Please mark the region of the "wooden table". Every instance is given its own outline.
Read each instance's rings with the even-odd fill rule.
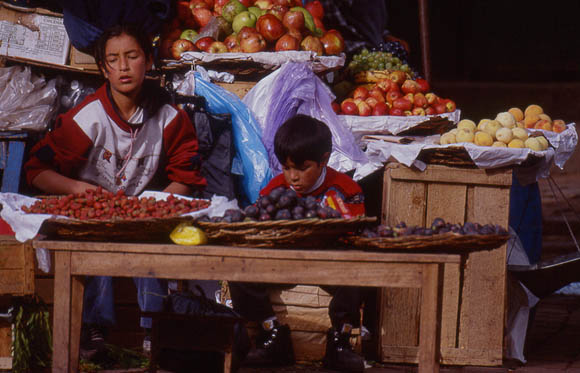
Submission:
[[[439,325],[441,318],[441,303],[442,273],[444,264],[461,262],[461,254],[429,253],[370,252],[354,250],[292,250],[214,246],[182,246],[170,244],[133,244],[38,240],[33,242],[33,247],[50,249],[55,252],[55,279],[53,337],[53,372],[77,372],[84,286],[82,276],[153,277],[177,279],[197,279],[299,284],[344,285],[382,287],[422,288],[419,348],[419,372],[439,372]]]

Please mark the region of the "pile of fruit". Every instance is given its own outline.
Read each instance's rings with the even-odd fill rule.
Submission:
[[[476,234],[483,235],[507,235],[508,233],[502,226],[489,224],[482,225],[478,223],[467,222],[463,224],[454,224],[447,222],[441,218],[435,218],[430,227],[411,226],[407,226],[405,222],[401,222],[393,227],[385,225],[379,225],[375,227],[365,228],[361,235],[368,238],[375,238],[384,237],[389,238],[415,235],[428,236],[452,232],[457,234],[468,235]]]
[[[296,50],[311,51],[319,55],[338,55],[344,51],[344,41],[341,34],[335,30],[326,31],[322,21],[324,11],[320,2],[316,0],[303,5],[301,0],[178,0],[177,5],[177,16],[165,28],[161,36],[160,55],[163,59],[180,59],[181,53],[188,51],[199,51],[211,53],[239,52],[244,53],[252,53],[264,51],[279,51]],[[211,35],[206,34],[208,30],[212,30]]]
[[[354,75],[365,71],[400,70],[407,73],[411,73],[411,69],[406,60],[406,52],[399,42],[388,42],[384,48],[388,51],[370,51],[365,48],[353,56],[351,61],[347,67],[350,73]]]
[[[177,197],[171,194],[164,200],[157,200],[153,197],[146,197],[126,196],[122,190],[116,193],[109,192],[99,187],[95,190],[89,190],[83,193],[73,194],[40,199],[30,206],[22,206],[21,210],[27,213],[60,215],[81,220],[106,220],[113,219],[126,220],[152,218],[165,218],[174,217],[206,208],[210,205],[209,201],[196,199],[190,200]]]
[[[367,116],[380,116],[384,115],[405,116],[415,115],[420,116],[448,113],[456,110],[456,105],[454,101],[442,98],[430,91],[430,87],[427,81],[423,79],[413,80],[406,71],[396,70],[388,73],[374,72],[367,72],[367,80],[371,73],[375,78],[376,82],[357,86],[348,96],[339,103],[333,101],[332,106],[336,114]]]
[[[561,132],[567,128],[563,120],[552,120],[545,114],[540,106],[533,104],[527,107],[524,112],[518,108],[512,108],[505,112],[501,112],[496,115],[495,119],[482,119],[477,124],[473,121],[469,119],[463,119],[457,125],[457,127],[442,135],[440,139],[440,144],[443,145],[456,143],[469,142],[481,146],[520,148],[527,148],[537,151],[544,151],[549,147],[549,143],[545,136],[540,135],[534,136],[529,136],[527,129],[540,129],[550,131]]]
[[[268,195],[260,196],[254,204],[247,206],[244,210],[232,209],[226,210],[223,217],[199,218],[203,221],[224,222],[259,221],[282,220],[296,220],[314,218],[324,219],[335,218],[343,218],[339,211],[332,208],[313,196],[299,197],[294,190],[283,187],[277,187],[271,191]]]

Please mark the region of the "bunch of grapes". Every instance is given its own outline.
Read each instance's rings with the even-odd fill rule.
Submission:
[[[122,190],[116,193],[109,192],[100,187],[96,190],[89,190],[83,193],[72,194],[49,198],[40,199],[30,206],[22,206],[22,211],[29,213],[34,213],[60,215],[83,220],[94,219],[98,220],[119,219],[125,220],[149,218],[163,218],[179,216],[191,212],[207,208],[210,203],[206,200],[189,200],[169,195],[166,200],[157,200],[153,197],[146,197],[126,196]]]
[[[371,70],[400,70],[409,73],[415,77],[419,74],[411,68],[408,62],[408,53],[399,41],[389,41],[391,42],[381,43],[378,48],[373,48],[370,52],[367,48],[362,49],[359,53],[354,55],[348,66],[349,69],[354,73]]]

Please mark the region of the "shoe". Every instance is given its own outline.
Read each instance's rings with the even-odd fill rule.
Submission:
[[[323,360],[323,364],[325,368],[344,372],[364,372],[364,359],[353,351],[350,341],[350,333],[341,333],[334,328],[330,328],[327,334],[326,354]]]
[[[81,332],[80,357],[85,360],[96,360],[102,354],[106,351],[104,334],[103,333],[103,329],[101,327],[94,325],[83,325]]]
[[[295,361],[292,343],[290,336],[290,330],[288,326],[276,324],[271,330],[262,330],[256,341],[256,347],[251,349],[248,353],[244,361],[244,365],[273,365],[278,366],[289,365],[293,365]]]

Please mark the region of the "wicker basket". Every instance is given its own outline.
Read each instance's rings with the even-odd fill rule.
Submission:
[[[159,243],[171,243],[169,235],[176,226],[183,222],[190,222],[194,219],[189,216],[183,216],[181,217],[140,219],[128,220],[97,220],[59,219],[51,219],[45,220],[39,232],[44,235],[49,239],[60,239],[78,241],[128,242]]]
[[[458,234],[449,232],[449,233],[426,236],[413,235],[407,236],[390,238],[386,237],[374,238],[370,238],[359,236],[350,236],[346,237],[346,241],[350,244],[363,249],[378,250],[412,250],[427,251],[431,250],[448,251],[464,251],[488,249],[496,248],[504,244],[509,238],[508,234],[501,235],[497,234],[489,235],[467,234]]]
[[[365,226],[376,222],[376,217],[359,217],[350,219],[310,219],[267,221],[248,221],[236,223],[218,223],[198,221],[194,223],[204,230],[210,242],[216,244],[227,244],[236,246],[289,248],[290,247],[325,247],[336,244],[337,240],[348,233],[353,232]]]

